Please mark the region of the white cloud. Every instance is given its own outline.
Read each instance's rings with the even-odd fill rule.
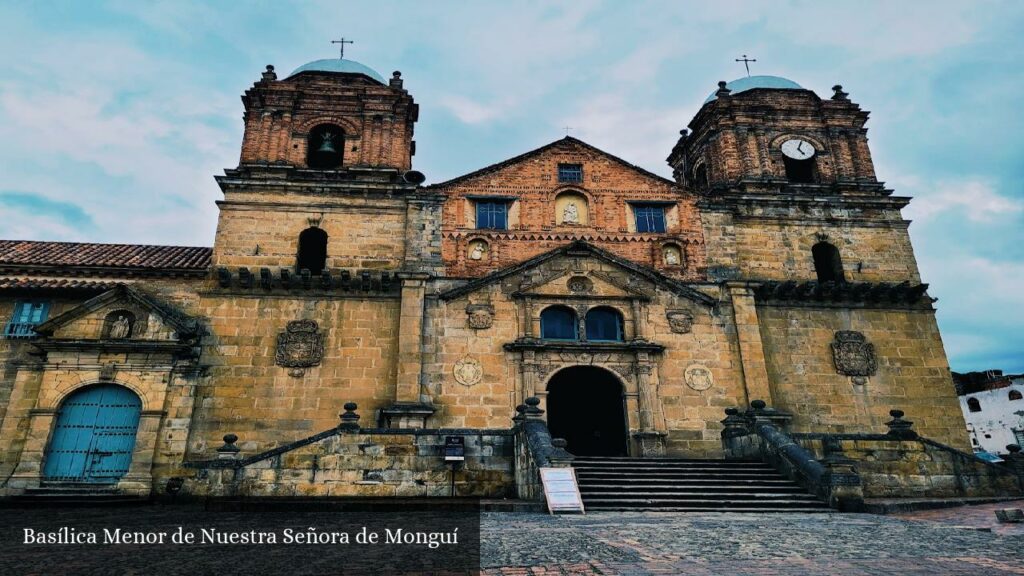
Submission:
[[[905,177],[894,181],[900,194],[914,195],[915,199],[904,211],[904,217],[919,222],[924,222],[949,211],[956,211],[966,215],[968,219],[974,222],[986,222],[994,219],[1013,215],[1024,211],[1024,201],[998,194],[991,182],[974,178],[955,180],[945,180],[932,183],[924,183],[920,177]]]

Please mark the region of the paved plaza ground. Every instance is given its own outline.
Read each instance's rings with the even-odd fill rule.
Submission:
[[[481,517],[481,560],[484,575],[535,575],[592,574],[629,576],[652,575],[765,575],[816,574],[869,575],[1024,574],[1024,532],[1016,527],[992,530],[991,511],[997,507],[1020,507],[1022,502],[908,514],[901,517],[848,514],[593,513],[583,516],[550,516],[543,514],[484,513]],[[209,513],[197,507],[145,507],[113,509],[0,510],[0,520],[7,529],[0,544],[0,575],[115,575],[126,574],[167,575],[345,574],[354,565],[351,555],[328,548],[309,547],[284,553],[274,549],[243,546],[214,546],[191,548],[118,546],[101,548],[84,545],[26,546],[15,540],[16,527],[86,523],[100,519],[107,525],[151,530],[213,519],[220,528],[253,529],[266,519],[245,512]],[[274,517],[283,523],[312,524],[346,513],[323,511],[288,512]],[[355,572],[385,574],[392,571],[371,569]]]

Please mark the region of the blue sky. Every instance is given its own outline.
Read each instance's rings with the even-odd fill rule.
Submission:
[[[269,63],[284,73],[308,61],[337,54],[328,40],[342,36],[356,40],[346,54],[388,75],[398,69],[421,108],[415,164],[434,183],[531,149],[565,135],[562,126],[573,126],[573,135],[658,173],[670,175],[664,160],[678,134],[718,82],[744,74],[734,59],[745,53],[757,59],[753,72],[786,76],[826,97],[838,82],[872,115],[868,132],[879,178],[914,201],[906,212],[924,280],[930,283],[952,368],[959,371],[995,368],[1024,373],[1024,114],[1019,109],[1024,91],[1024,3],[973,1],[828,2],[824,1],[608,2],[210,2],[113,0],[108,2],[0,3],[0,53],[5,54],[0,93],[0,238],[212,245],[219,192],[212,176],[237,163],[242,124],[239,96]]]

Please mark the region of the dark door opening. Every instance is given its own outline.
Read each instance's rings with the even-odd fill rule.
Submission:
[[[627,430],[623,390],[615,376],[603,369],[590,366],[580,366],[560,370],[548,384],[547,408],[548,426],[553,438],[563,438],[568,442],[567,451],[578,456],[627,456]]]

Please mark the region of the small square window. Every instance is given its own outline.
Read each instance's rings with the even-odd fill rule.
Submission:
[[[558,181],[566,183],[582,183],[582,164],[563,164],[558,164]]]
[[[477,229],[488,229],[503,230],[507,229],[507,202],[480,201],[476,203],[476,225]]]
[[[639,205],[634,205],[634,209],[636,221],[636,231],[639,233],[664,233],[666,230],[665,215],[665,207],[661,205]]]

